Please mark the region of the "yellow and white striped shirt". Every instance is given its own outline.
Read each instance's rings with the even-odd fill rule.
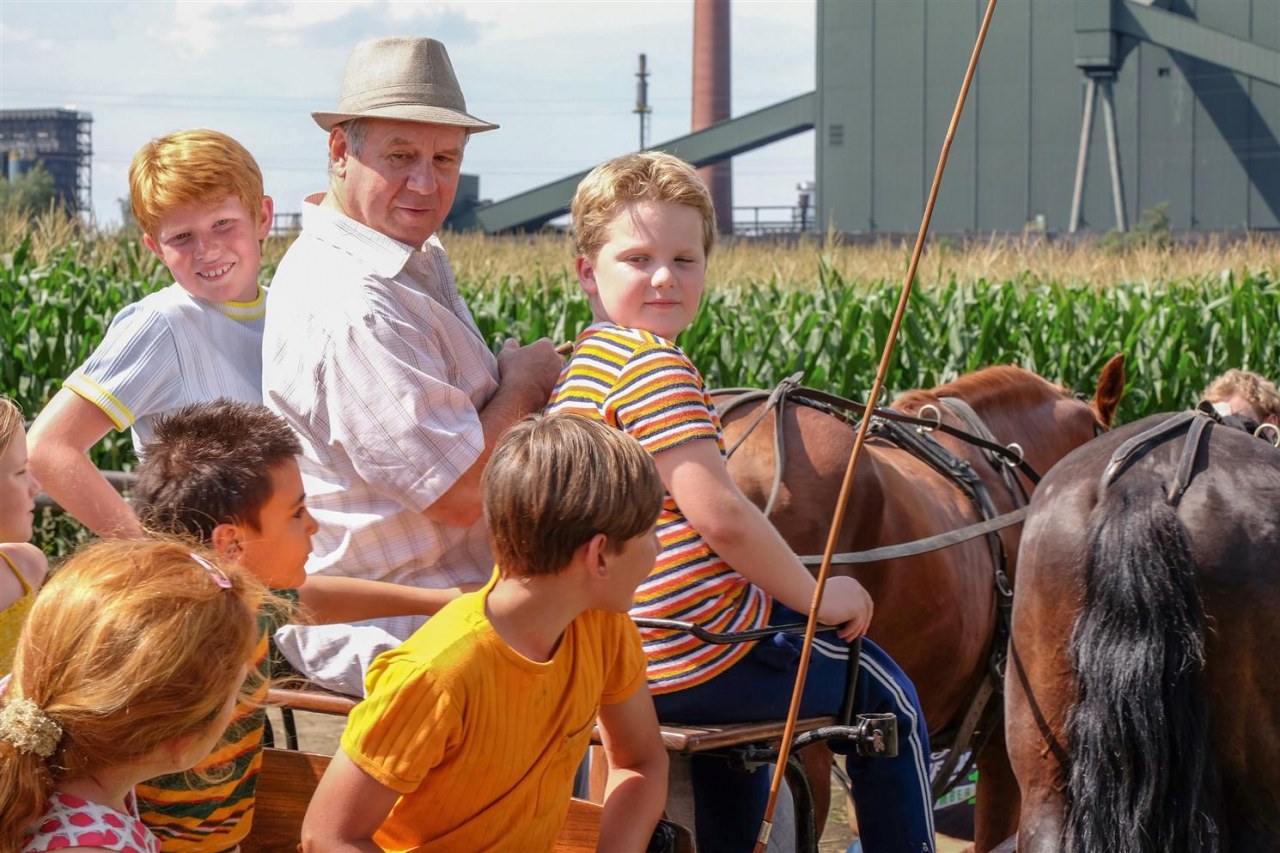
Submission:
[[[586,329],[577,339],[573,355],[554,390],[548,414],[571,413],[600,420],[635,437],[654,456],[691,440],[714,440],[724,454],[719,417],[699,373],[682,350],[672,342],[645,331],[600,322]],[[632,616],[692,621],[713,632],[734,632],[762,627],[767,623],[771,599],[726,564],[691,525],[668,493],[657,526],[662,549],[652,573],[637,591]],[[708,645],[683,632],[642,630],[651,690],[658,695],[698,685],[729,668],[749,650],[750,644]]]

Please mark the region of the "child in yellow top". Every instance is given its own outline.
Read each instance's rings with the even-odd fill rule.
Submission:
[[[261,403],[262,338],[265,315],[265,291],[258,282],[262,243],[272,224],[273,202],[264,192],[261,173],[252,155],[234,139],[212,130],[186,130],[147,142],[135,156],[129,171],[131,206],[147,248],[165,264],[175,283],[123,308],[113,319],[104,339],[38,416],[31,430],[31,463],[49,495],[84,525],[103,536],[137,536],[143,532],[132,510],[95,468],[86,454],[111,430],[133,429],[134,449],[140,456],[156,418],[181,406],[223,397]]]
[[[47,568],[46,556],[34,545],[29,544],[33,531],[35,500],[41,485],[30,472],[27,457],[26,438],[20,408],[8,398],[0,396],[0,678],[8,673],[20,630],[34,601],[36,591],[43,582]]]
[[[156,853],[160,848],[137,816],[134,786],[145,778],[191,767],[210,750],[224,728],[246,679],[246,667],[256,636],[256,614],[265,592],[253,577],[181,542],[99,541],[79,551],[58,570],[36,602],[18,645],[11,682],[0,702],[0,850],[33,853],[57,850]]]
[[[497,444],[482,476],[484,507],[498,566],[487,587],[450,603],[400,647],[379,657],[368,677],[367,699],[352,712],[338,752],[314,795],[302,828],[305,851],[387,850],[551,851],[568,809],[574,774],[598,718],[609,770],[598,850],[644,850],[665,800],[667,761],[644,676],[644,658],[636,630],[626,615],[636,586],[651,570],[657,547],[653,526],[660,506],[661,484],[647,454],[631,439],[583,418],[529,418],[513,426]]]
[[[277,594],[299,603],[304,618],[328,624],[387,616],[430,614],[461,592],[457,589],[424,589],[362,579],[319,575],[308,578],[304,570],[316,524],[307,508],[296,456],[302,451],[296,435],[283,420],[259,404],[220,400],[187,406],[158,420],[139,470],[134,495],[140,517],[151,529],[199,540],[229,562],[240,565]],[[265,718],[261,705],[271,673],[267,639],[287,615],[269,607],[262,616],[253,665],[260,676],[256,696],[238,706],[217,748],[198,766],[209,779],[186,773],[151,779],[138,787],[140,813],[167,853],[219,853],[236,849],[251,829]]]

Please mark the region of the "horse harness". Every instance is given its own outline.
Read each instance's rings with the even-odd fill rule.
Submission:
[[[980,536],[986,536],[992,560],[997,608],[994,634],[987,673],[958,726],[951,734],[948,754],[931,781],[936,796],[943,796],[969,775],[980,752],[997,727],[1002,708],[991,700],[1002,692],[1011,622],[1012,590],[1007,574],[1008,558],[997,531],[1024,520],[1029,494],[1013,470],[1020,470],[1035,484],[1041,478],[1025,461],[1021,446],[1000,444],[974,410],[961,399],[947,397],[938,400],[965,424],[967,431],[944,424],[938,407],[928,403],[921,411],[933,410],[934,419],[909,416],[888,408],[873,408],[870,432],[919,458],[958,488],[974,506],[983,519],[980,523],[911,542],[832,556],[834,565],[873,562],[926,553]],[[786,461],[783,415],[786,401],[816,409],[855,427],[867,408],[861,404],[799,385],[797,373],[768,392],[758,389],[733,389],[712,393],[736,395],[718,407],[722,416],[747,403],[765,400],[764,406],[729,450],[731,456],[771,410],[774,414],[775,474],[764,513],[771,514],[779,494]],[[931,435],[939,430],[977,447],[1000,474],[1016,510],[999,516],[984,482],[968,462],[949,451]],[[820,566],[821,556],[801,556],[805,566]],[[960,757],[968,752],[969,758],[957,773]]]
[[[1172,439],[1185,430],[1187,436],[1182,449],[1176,473],[1166,493],[1166,502],[1175,507],[1189,486],[1196,473],[1195,467],[1200,448],[1207,439],[1214,425],[1236,426],[1232,419],[1225,419],[1206,401],[1200,403],[1195,409],[1181,412],[1130,438],[1117,447],[1110,458],[1100,478],[1098,489],[1099,494],[1112,484],[1128,469],[1151,450]],[[1274,446],[1280,446],[1280,433],[1272,424],[1262,424],[1254,429],[1246,431]],[[1276,436],[1274,441],[1266,436],[1269,428]]]

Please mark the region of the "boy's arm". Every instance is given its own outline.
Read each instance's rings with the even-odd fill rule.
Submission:
[[[301,847],[304,853],[347,853],[352,850],[379,853],[380,849],[372,840],[373,835],[389,813],[399,797],[398,793],[380,783],[349,759],[341,747],[331,761],[312,798],[303,822]]]
[[[608,773],[598,847],[600,851],[645,849],[665,805],[668,774],[668,757],[662,742],[652,699],[647,684],[643,684],[621,703],[600,706],[599,717],[601,739],[608,762]]]
[[[469,584],[458,587],[431,589],[366,579],[312,574],[298,589],[299,602],[317,624],[341,623],[404,615],[432,615],[447,603],[464,592],[480,588],[481,584]]]
[[[802,614],[810,609],[816,582],[761,511],[745,497],[732,480],[715,441],[697,439],[657,453],[653,457],[667,489],[691,525],[726,563],[786,606]],[[871,622],[873,607],[869,594],[855,579],[844,577],[829,578],[818,617],[823,623],[840,626],[839,637],[848,640],[864,633]]]
[[[104,411],[65,387],[59,391],[36,419],[28,436],[29,466],[47,494],[55,500],[71,515],[100,536],[128,538],[143,536],[143,529],[131,507],[107,481],[88,457],[87,452],[115,427]]]

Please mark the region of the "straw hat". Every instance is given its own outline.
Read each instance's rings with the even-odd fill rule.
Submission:
[[[498,125],[484,121],[467,113],[463,94],[444,45],[435,39],[418,37],[391,37],[365,41],[356,45],[349,57],[336,112],[313,112],[312,117],[326,132],[337,124],[360,117],[385,118],[464,127],[470,134],[496,129]]]

